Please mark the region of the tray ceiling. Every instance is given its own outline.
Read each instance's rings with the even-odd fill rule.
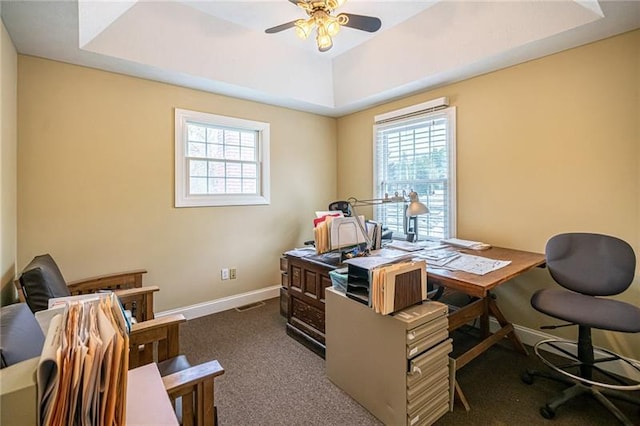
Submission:
[[[313,39],[300,40],[291,29],[275,34],[265,34],[264,29],[305,16],[302,10],[286,0],[220,1],[41,1],[23,0],[2,2],[2,18],[18,52],[267,103],[333,116],[339,116],[383,102],[584,44],[640,27],[640,2],[580,0],[462,1],[377,1],[349,0],[338,11],[380,17],[383,27],[373,34],[344,27],[334,38],[334,47],[326,53],[318,52]]]

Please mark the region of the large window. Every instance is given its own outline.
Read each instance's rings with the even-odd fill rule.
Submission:
[[[455,137],[455,107],[445,107],[446,99],[441,99],[401,110],[377,116],[374,128],[374,197],[381,198],[387,193],[391,196],[395,193],[408,193],[412,190],[416,191],[420,200],[430,209],[428,214],[418,216],[418,239],[441,239],[456,236]],[[393,230],[395,238],[405,235],[404,205],[389,203],[377,206],[374,210],[374,218]]]
[[[264,123],[185,110],[175,109],[176,176],[175,197],[176,207],[233,205],[269,204],[269,123]]]

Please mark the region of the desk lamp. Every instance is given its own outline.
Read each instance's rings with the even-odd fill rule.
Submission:
[[[426,214],[429,210],[426,205],[419,201],[418,194],[412,190],[407,194],[403,189],[402,196],[397,192],[391,197],[386,192],[384,198],[362,200],[352,197],[347,199],[353,210],[353,215],[357,218],[356,206],[374,206],[389,203],[405,203],[404,228],[408,236],[408,241],[413,241],[417,240],[417,215]],[[360,222],[356,220],[364,235],[368,251],[372,246],[372,242],[366,230]],[[408,229],[409,221],[413,221],[413,227],[411,231]],[[409,235],[412,238],[409,240]]]
[[[425,214],[429,212],[428,208],[424,204],[419,201],[417,193],[414,190],[409,193],[410,204],[405,205],[405,213],[403,222],[405,234],[407,234],[407,241],[412,242],[416,242],[418,239],[418,234],[417,215]]]

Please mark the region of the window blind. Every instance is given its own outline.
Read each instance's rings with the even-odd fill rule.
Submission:
[[[384,197],[385,192],[389,194],[416,191],[421,201],[426,204],[431,212],[418,217],[418,234],[421,239],[430,238],[441,239],[455,235],[455,107],[423,111],[416,111],[376,123],[374,127],[375,148],[374,163],[374,193],[376,198]],[[374,210],[374,218],[393,230],[395,235],[404,235],[404,205],[390,203],[377,206]]]

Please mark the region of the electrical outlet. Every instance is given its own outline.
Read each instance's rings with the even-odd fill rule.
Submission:
[[[230,279],[236,279],[236,268],[231,268],[230,271]]]
[[[229,270],[228,268],[225,268],[221,269],[221,279],[224,280],[228,280],[229,278]]]

